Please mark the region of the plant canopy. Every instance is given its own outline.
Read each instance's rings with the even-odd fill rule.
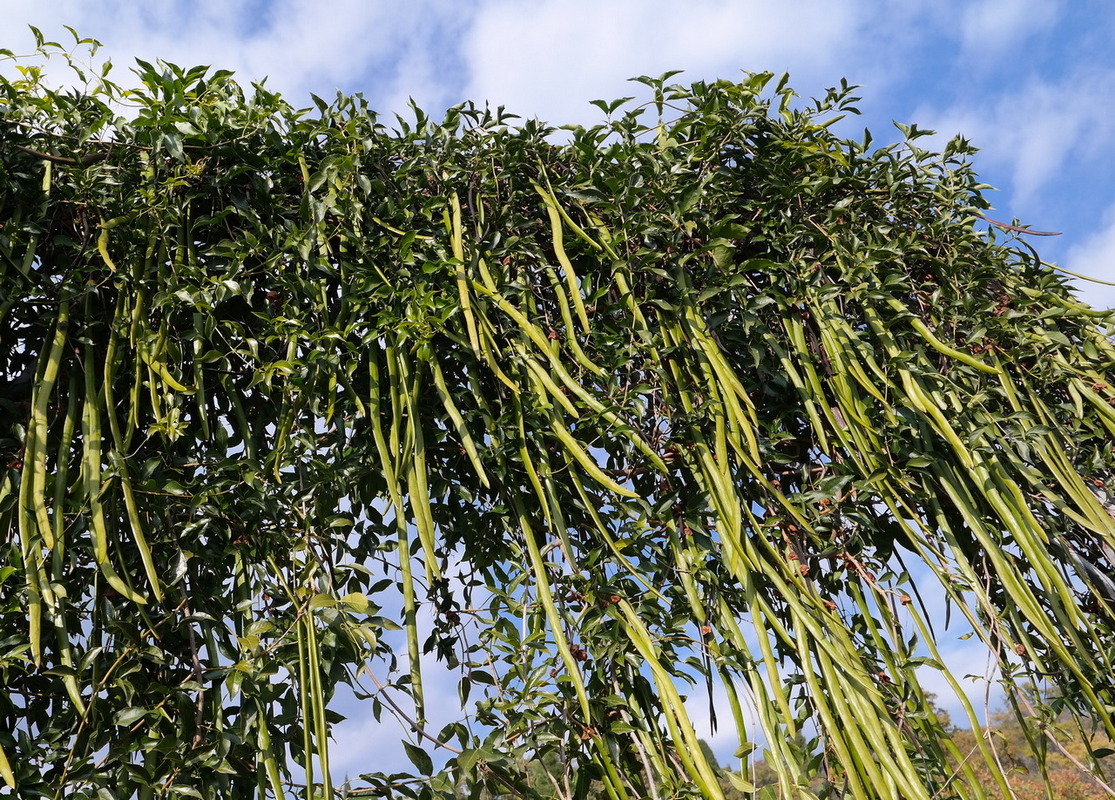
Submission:
[[[1052,749],[1097,727],[1115,738],[1115,484],[1114,316],[1084,306],[1020,228],[984,225],[985,201],[963,138],[931,152],[913,125],[894,146],[841,138],[831,125],[856,109],[847,83],[808,104],[769,74],[683,86],[641,77],[650,101],[598,102],[604,123],[559,129],[469,104],[385,125],[357,94],[298,110],[260,84],[244,90],[224,71],[139,62],[130,88],[40,37],[36,58],[6,57],[9,76],[0,80],[0,470],[0,778],[19,797],[549,796],[724,797],[685,705],[706,702],[741,743],[731,780],[745,793],[758,755],[778,773],[771,797],[982,798],[977,767],[1010,791],[991,740],[959,753],[921,684],[936,674],[969,703],[937,647],[969,626],[990,653],[1031,740]],[[341,688],[385,725],[398,725],[414,767],[376,763],[343,787],[330,769],[328,744]],[[423,658],[459,673],[462,720],[431,728],[422,689]],[[42,56],[63,57],[78,88],[53,89]],[[552,786],[527,782],[525,762],[546,758]]]

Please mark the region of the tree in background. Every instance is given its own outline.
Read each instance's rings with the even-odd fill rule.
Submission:
[[[599,102],[605,123],[563,131],[464,104],[436,123],[420,112],[389,130],[356,95],[297,110],[259,84],[245,92],[226,72],[139,63],[134,89],[72,59],[79,89],[52,89],[39,62],[23,59],[0,85],[0,520],[6,564],[0,571],[0,777],[19,797],[333,796],[328,746],[337,688],[351,686],[375,718],[399,719],[414,770],[370,762],[347,796],[531,796],[724,797],[680,693],[723,691],[718,722],[736,729],[743,753],[764,745],[777,797],[983,797],[977,763],[1006,791],[994,753],[982,738],[961,755],[919,684],[919,670],[938,670],[957,688],[936,654],[942,621],[926,619],[906,564],[916,565],[998,658],[1013,698],[1055,684],[1059,702],[1018,718],[1032,738],[1062,713],[1113,729],[1112,439],[1115,432],[1111,315],[1082,305],[1015,227],[981,228],[985,201],[962,138],[930,153],[912,125],[897,146],[840,138],[830,126],[855,108],[850,86],[807,104],[767,74],[681,87],[644,77],[651,102]],[[428,727],[421,669],[423,652],[458,670],[467,717],[438,730]],[[557,783],[540,790],[523,764],[559,766]],[[744,756],[733,782],[746,795],[754,781]],[[402,633],[384,609],[400,603]],[[41,56],[64,50],[40,39]]]
[[[971,730],[955,730],[951,737],[961,755],[969,757],[978,752],[977,737],[985,740],[994,751],[998,766],[1006,773],[1012,794],[998,792],[991,770],[985,764],[977,764],[976,770],[989,797],[1011,797],[1020,800],[1036,800],[1047,797],[1047,786],[1057,800],[1101,800],[1111,795],[1105,786],[1086,766],[1092,758],[1100,758],[1110,770],[1111,741],[1099,720],[1073,719],[1070,714],[1054,715],[1059,702],[1051,695],[1043,704],[1043,719],[1032,719],[1035,712],[1033,698],[1018,697],[1018,708],[994,713],[987,724]]]

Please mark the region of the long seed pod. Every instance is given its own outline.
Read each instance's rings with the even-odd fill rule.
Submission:
[[[141,512],[134,492],[127,462],[123,455],[126,451],[126,438],[122,433],[116,410],[116,403],[113,391],[118,343],[118,332],[114,326],[106,350],[103,383],[103,395],[105,414],[108,420],[114,450],[110,452],[121,487],[134,543],[143,563],[148,583],[155,599],[161,602],[163,598],[161,582],[145,535]]]
[[[33,391],[32,412],[24,463],[24,479],[30,481],[30,502],[40,535],[48,550],[54,546],[54,530],[45,500],[47,469],[46,459],[48,424],[48,405],[52,396],[62,360],[69,324],[69,298],[63,298],[59,306],[54,335],[47,351],[46,359]]]
[[[103,397],[96,384],[96,368],[92,348],[87,346],[83,352],[83,365],[85,373],[85,396],[83,404],[82,428],[84,451],[82,471],[82,482],[85,489],[89,518],[89,531],[95,563],[106,580],[113,589],[134,603],[145,604],[147,599],[133,590],[118,574],[111,563],[109,549],[110,530],[107,525],[102,502],[102,447],[100,407]]]

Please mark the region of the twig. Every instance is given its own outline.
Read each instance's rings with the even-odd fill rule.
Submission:
[[[384,699],[401,718],[410,725],[412,731],[421,737],[429,740],[437,746],[459,755],[462,751],[448,745],[431,735],[410,716],[404,712],[400,706],[386,693],[386,687],[382,685],[370,670],[365,670]]]

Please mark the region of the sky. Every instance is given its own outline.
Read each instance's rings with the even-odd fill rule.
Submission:
[[[588,101],[637,94],[628,78],[684,69],[675,82],[740,77],[742,71],[789,72],[791,85],[804,97],[819,96],[843,78],[859,86],[861,117],[841,122],[845,135],[859,139],[866,126],[879,146],[899,138],[892,121],[938,130],[937,145],[960,133],[981,149],[973,160],[983,182],[992,185],[990,216],[1062,235],[1029,240],[1047,261],[1089,278],[1115,282],[1115,6],[1107,0],[688,0],[684,3],[661,0],[318,0],[0,0],[3,22],[0,47],[24,54],[32,50],[31,24],[56,41],[70,40],[64,25],[101,42],[119,83],[134,58],[234,70],[243,84],[263,79],[296,106],[310,106],[310,92],[329,99],[337,92],[361,92],[385,120],[406,113],[411,99],[433,117],[460,101],[488,102],[555,125],[599,122],[601,112]],[[390,758],[397,735],[363,716],[344,724],[333,759],[338,773],[363,771],[369,759]],[[984,672],[985,664],[958,642],[943,643],[960,675]],[[1115,287],[1079,280],[1079,295],[1092,306],[1115,307]],[[432,681],[439,705],[456,703],[454,683]],[[731,753],[728,731],[711,738],[719,754]]]

